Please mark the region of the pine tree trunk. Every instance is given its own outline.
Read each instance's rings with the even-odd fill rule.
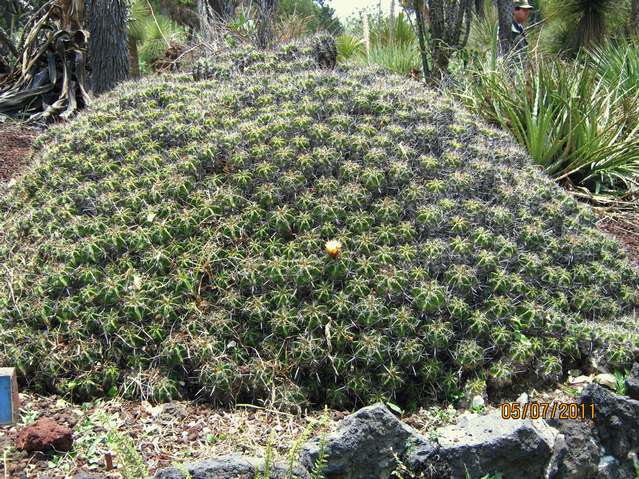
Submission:
[[[128,0],[89,0],[88,24],[90,33],[89,52],[89,62],[91,70],[91,85],[93,93],[97,95],[105,92],[113,88],[120,82],[129,79],[129,68],[128,27],[127,23],[128,7]]]
[[[258,14],[257,37],[257,44],[260,49],[266,49],[272,46],[274,39],[274,28],[275,16],[277,8],[277,0],[258,0]]]
[[[499,26],[498,31],[499,49],[501,54],[505,54],[510,51],[512,44],[512,24],[513,20],[512,15],[512,0],[496,0],[499,19]]]
[[[423,77],[425,81],[430,73],[428,64],[426,48],[425,41],[425,29],[426,29],[422,10],[420,4],[418,0],[413,0],[413,7],[416,13],[417,30],[420,50],[420,54],[422,62]]]
[[[475,0],[475,9],[476,13],[479,18],[483,18],[485,17],[484,0]]]
[[[140,78],[139,56],[138,47],[138,42],[130,38],[129,37],[128,44],[128,50],[129,62],[130,74],[131,78],[136,79]]]
[[[229,18],[233,16],[235,9],[235,5],[233,0],[204,0],[207,1],[213,12],[218,18]]]
[[[630,22],[631,31],[636,35],[639,35],[639,0],[632,0],[632,6]]]

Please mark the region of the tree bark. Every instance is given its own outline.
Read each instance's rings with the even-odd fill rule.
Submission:
[[[110,90],[120,82],[129,79],[128,17],[128,0],[89,0],[90,5],[88,14],[90,35],[89,50],[89,62],[91,70],[91,86],[93,93],[97,95]]]
[[[424,81],[430,73],[428,64],[425,41],[425,24],[424,19],[422,13],[422,9],[419,0],[413,0],[413,7],[416,13],[417,32],[419,41],[420,52],[422,63],[423,75]]]
[[[259,49],[266,49],[272,46],[274,39],[274,24],[277,7],[277,0],[259,0],[258,7],[257,43]]]
[[[630,25],[632,33],[639,36],[639,0],[632,0],[632,8],[631,12]]]
[[[429,8],[431,35],[431,53],[433,61],[433,72],[442,78],[446,75],[452,53],[456,50],[464,47],[468,39],[473,8],[471,0],[429,0]]]
[[[229,18],[233,16],[235,12],[235,2],[232,0],[207,0],[211,8],[216,15],[220,18]]]
[[[129,38],[128,41],[128,51],[130,74],[131,78],[136,79],[140,78],[139,56],[138,47],[138,43],[136,40]]]
[[[512,34],[512,27],[513,23],[512,10],[513,9],[511,0],[496,0],[498,12],[499,22],[498,32],[499,48],[500,54],[505,54],[509,52],[512,46],[513,41]]]

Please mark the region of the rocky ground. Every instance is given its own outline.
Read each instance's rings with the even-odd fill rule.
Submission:
[[[75,405],[55,396],[43,397],[23,392],[21,399],[21,421],[14,427],[0,427],[0,453],[4,459],[0,466],[0,476],[14,479],[70,478],[79,472],[98,473],[107,478],[122,478],[119,460],[107,438],[109,432],[115,430],[122,437],[131,439],[151,475],[168,466],[232,454],[263,458],[271,447],[275,461],[286,462],[288,452],[294,443],[306,435],[318,437],[337,428],[340,421],[350,413],[342,411],[310,411],[298,416],[254,406],[239,406],[232,410],[215,408],[208,405],[189,402],[175,402],[154,406],[146,402],[135,402],[118,399]],[[464,415],[500,415],[500,405],[486,404],[483,398],[476,397],[472,408],[469,400],[466,408],[440,407],[423,408],[411,414],[400,414],[404,423],[412,427],[425,437],[435,438],[437,428],[455,423]],[[35,424],[42,418],[48,418],[67,429],[74,445],[69,452],[28,452],[17,449],[24,446],[24,439],[19,441],[20,432]],[[571,403],[575,401],[582,388],[593,380],[595,376],[581,376],[576,371],[567,384],[553,391],[541,392],[534,391],[505,399],[514,403],[519,401]],[[109,470],[108,455],[112,457],[113,469]],[[610,388],[615,386],[612,378],[608,378]]]

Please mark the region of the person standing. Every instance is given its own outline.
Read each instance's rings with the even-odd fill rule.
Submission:
[[[534,7],[528,3],[528,0],[513,0],[513,14],[512,27],[513,47],[518,50],[526,48],[527,44],[525,33],[525,27],[528,21],[531,11]]]

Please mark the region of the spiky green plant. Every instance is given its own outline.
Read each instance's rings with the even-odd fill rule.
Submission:
[[[338,61],[343,62],[347,61],[365,54],[365,47],[363,39],[360,38],[352,34],[346,33],[340,35],[336,38],[336,42],[338,53]]]
[[[536,162],[557,179],[603,197],[613,195],[618,196],[637,189],[639,182],[639,128],[636,120],[637,94],[631,85],[632,75],[622,75],[623,59],[621,66],[605,67],[600,54],[595,53],[594,60],[600,67],[594,68],[582,62],[569,62],[555,58],[549,59],[540,54],[532,57],[529,67],[524,69],[511,69],[506,62],[479,62],[463,99],[474,109],[492,121],[511,131],[518,142],[525,147]],[[620,73],[615,76],[614,67]]]
[[[241,48],[214,58],[217,75],[195,82],[186,74],[123,85],[69,125],[54,126],[35,144],[35,164],[0,199],[0,277],[0,364],[15,364],[30,390],[63,392],[77,399],[118,392],[124,396],[158,400],[196,396],[225,404],[241,401],[295,409],[324,401],[343,408],[379,399],[403,406],[427,398],[454,398],[467,382],[483,378],[495,388],[525,379],[549,381],[590,353],[614,368],[625,368],[635,357],[638,276],[617,243],[598,232],[592,211],[578,204],[535,168],[506,134],[484,125],[445,95],[412,87],[402,78],[374,68],[343,67],[334,71],[315,69],[311,49],[298,45],[273,52]],[[336,255],[325,252],[327,241],[339,241],[342,247]]]
[[[186,38],[186,31],[168,17],[156,11],[149,0],[134,0],[129,11],[129,29],[128,33],[129,53],[132,71],[136,77],[138,70],[147,71],[152,62],[162,57],[171,45],[183,42]]]
[[[415,44],[393,44],[389,45],[379,46],[376,45],[371,48],[368,60],[371,64],[379,65],[393,72],[407,76],[414,71],[419,71],[421,64],[420,56]]]
[[[360,27],[350,33],[341,35],[337,38],[337,47],[340,61],[353,61],[359,63],[378,65],[396,73],[407,76],[419,71],[421,67],[421,62],[415,34],[409,21],[404,13],[375,20],[369,14],[369,23],[372,27],[365,33]],[[365,48],[366,43],[371,47],[369,49]],[[369,38],[364,38],[367,33]]]
[[[559,48],[577,52],[582,48],[596,46],[605,39],[609,29],[615,22],[622,25],[620,11],[626,8],[623,3],[616,0],[550,0],[544,2],[545,12],[552,22],[558,24],[555,33],[556,39],[559,43]]]

